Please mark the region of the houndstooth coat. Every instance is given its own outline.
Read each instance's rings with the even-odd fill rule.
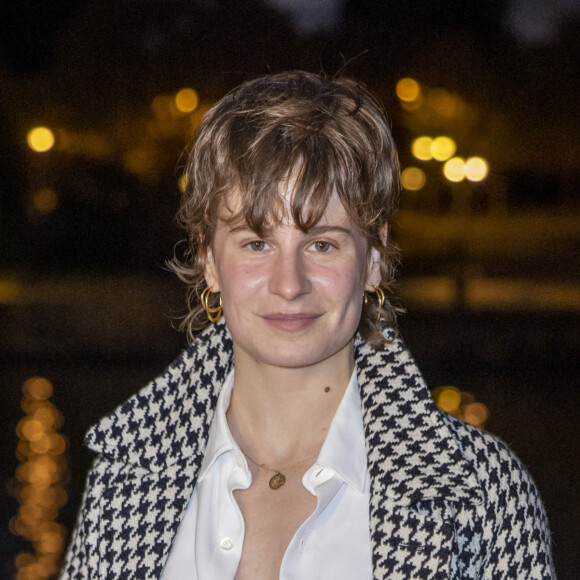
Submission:
[[[375,350],[356,337],[355,358],[361,394],[371,487],[370,526],[374,579],[555,579],[546,514],[533,482],[520,462],[501,441],[438,410],[411,356],[398,338],[384,350]],[[211,327],[160,376],[90,430],[85,441],[98,455],[89,474],[82,506],[61,577],[65,579],[132,579],[159,578],[181,519],[196,484],[219,391],[233,361],[231,340],[223,321]]]

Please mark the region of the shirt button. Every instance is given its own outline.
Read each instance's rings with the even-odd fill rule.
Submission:
[[[231,538],[225,537],[220,542],[220,548],[225,551],[227,551],[231,550],[233,546],[233,542]]]

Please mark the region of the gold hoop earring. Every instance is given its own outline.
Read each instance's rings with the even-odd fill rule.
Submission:
[[[385,302],[385,294],[383,290],[378,286],[373,285],[373,287],[377,295],[378,305],[377,322],[381,320],[381,316],[380,311],[382,309]]]
[[[212,287],[207,286],[203,291],[200,297],[200,300],[204,309],[209,320],[214,323],[219,321],[223,310],[221,292],[219,299],[219,306],[215,307],[210,307],[209,302],[209,298],[212,288]]]
[[[379,309],[381,309],[383,306],[385,302],[385,294],[383,290],[378,286],[373,285],[373,287],[377,295]]]

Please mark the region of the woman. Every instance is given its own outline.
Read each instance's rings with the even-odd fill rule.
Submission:
[[[348,80],[326,80],[308,73],[296,72],[257,79],[234,90],[205,115],[186,165],[188,184],[179,214],[190,242],[187,260],[172,266],[189,287],[190,311],[183,324],[193,344],[156,380],[89,431],[87,444],[99,454],[90,473],[83,505],[62,575],[66,578],[260,579],[283,578],[554,578],[546,516],[534,485],[522,465],[500,441],[437,410],[413,361],[393,329],[395,317],[382,289],[390,286],[395,253],[389,236],[398,196],[398,164],[393,140],[381,109],[359,84]]]

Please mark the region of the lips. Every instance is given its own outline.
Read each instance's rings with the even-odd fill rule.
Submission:
[[[317,320],[320,315],[316,313],[310,313],[275,313],[264,315],[263,318],[269,325],[281,330],[292,332],[302,330],[312,325]]]

